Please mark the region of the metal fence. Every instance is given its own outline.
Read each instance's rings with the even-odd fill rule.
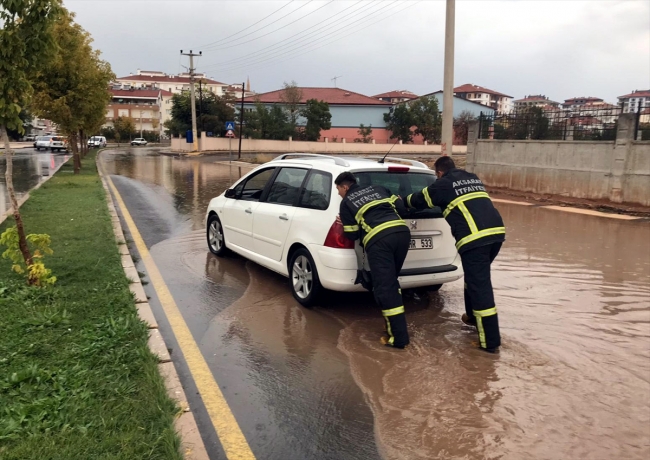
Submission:
[[[478,139],[533,140],[562,140],[611,141],[615,140],[618,123],[618,119],[623,112],[621,107],[607,105],[591,107],[577,107],[569,109],[560,109],[528,108],[507,113],[480,114]],[[643,113],[649,109],[640,107],[636,114],[636,121],[635,138],[640,140],[646,137],[650,140],[650,123],[644,123],[646,117],[650,120],[650,116]]]

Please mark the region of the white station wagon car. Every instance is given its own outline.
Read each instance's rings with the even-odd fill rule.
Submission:
[[[404,197],[429,185],[436,180],[435,174],[425,164],[410,160],[389,158],[383,163],[374,158],[338,157],[310,154],[286,154],[256,168],[219,196],[210,200],[206,217],[207,241],[210,251],[220,257],[230,250],[267,268],[290,278],[293,294],[297,301],[306,306],[314,302],[323,288],[336,291],[363,291],[361,284],[356,284],[359,265],[355,244],[344,237],[342,225],[336,222],[341,200],[336,191],[334,180],[342,171],[353,172],[361,186],[373,184],[386,186],[392,193]],[[440,208],[421,211],[412,210],[405,220],[411,231],[411,247],[399,277],[401,288],[424,288],[437,291],[442,284],[454,281],[463,276],[462,266],[450,228],[443,217]]]

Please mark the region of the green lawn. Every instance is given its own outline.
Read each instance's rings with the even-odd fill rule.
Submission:
[[[59,280],[52,289],[28,288],[22,278],[10,272],[10,261],[0,259],[0,458],[4,460],[105,459],[181,459],[180,442],[172,426],[178,409],[168,397],[154,357],[147,348],[147,328],[138,318],[114,239],[104,191],[95,166],[96,152],[91,152],[84,161],[81,175],[72,175],[72,160],[30,197],[21,210],[27,233],[46,233],[51,236],[54,253],[43,260]],[[0,228],[0,232],[14,222],[10,218]]]

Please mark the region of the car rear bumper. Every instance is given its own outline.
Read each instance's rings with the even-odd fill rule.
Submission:
[[[354,285],[357,275],[357,260],[353,249],[337,249],[316,245],[310,245],[309,249],[317,268],[321,284],[327,289],[345,292],[353,292],[366,290],[359,284]],[[417,288],[452,282],[464,277],[460,256],[459,254],[451,264],[437,267],[429,267],[432,273],[412,274],[417,272],[410,270],[404,270],[407,274],[399,277],[400,286],[404,289]]]

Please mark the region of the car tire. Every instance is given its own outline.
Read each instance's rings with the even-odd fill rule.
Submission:
[[[320,294],[323,288],[320,282],[316,266],[312,257],[308,250],[304,248],[298,248],[292,255],[289,267],[289,277],[293,296],[300,304],[306,307],[312,306]]]
[[[225,241],[225,238],[222,225],[219,219],[216,215],[211,215],[208,219],[206,233],[207,243],[210,251],[217,256],[222,257],[226,255],[228,251]]]

